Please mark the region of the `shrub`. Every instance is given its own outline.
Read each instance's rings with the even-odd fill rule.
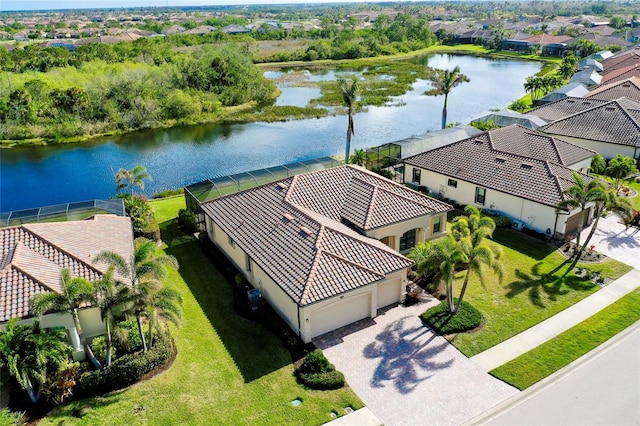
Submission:
[[[95,356],[99,359],[101,363],[105,363],[107,351],[106,340],[104,336],[99,336],[94,338],[91,342],[91,347]],[[112,346],[111,350],[112,358],[115,358],[116,354],[115,353],[115,348]]]
[[[159,225],[155,217],[150,217],[149,221],[141,233],[141,236],[154,241],[160,241],[161,235]]]
[[[137,322],[136,320],[131,320],[127,321],[124,321],[117,324],[113,331],[114,345],[118,353],[122,354],[129,353],[133,353],[141,349],[142,349],[142,342]]]
[[[547,237],[544,233],[540,232],[537,231],[530,228],[524,227],[522,230],[523,233],[531,236],[537,239],[544,241],[548,238]]]
[[[385,177],[389,179],[393,179],[394,177],[393,173],[390,170],[381,168],[372,168],[371,171]]]
[[[191,234],[197,231],[197,221],[196,216],[191,210],[187,209],[180,209],[178,213],[178,222],[181,227],[186,234]]]
[[[421,315],[421,319],[430,327],[438,333],[443,335],[463,332],[474,329],[480,326],[482,320],[482,316],[480,312],[468,302],[463,301],[457,314],[452,314],[449,310],[448,303],[445,301],[438,305],[429,309]],[[454,298],[454,303],[457,303],[457,299]]]
[[[517,100],[512,103],[508,108],[514,111],[520,112],[524,111],[528,109],[528,105],[522,100]]]
[[[152,198],[155,199],[165,198],[179,195],[184,194],[184,188],[180,188],[176,189],[173,189],[161,191],[153,195]]]
[[[79,389],[77,394],[79,394],[83,397],[99,394],[127,387],[141,379],[144,375],[167,362],[172,353],[172,344],[169,336],[163,336],[154,342],[154,346],[146,352],[138,354],[125,355],[117,359],[110,365],[98,370],[87,372],[81,375],[78,380]]]
[[[322,390],[337,389],[343,387],[345,383],[345,379],[343,374],[335,369],[335,368],[324,355],[321,350],[317,349],[306,355],[299,367],[295,370],[295,374],[302,383],[306,386],[313,389]]]
[[[493,217],[494,222],[496,226],[496,228],[510,228],[512,224],[511,220],[509,217],[503,216],[496,216],[498,217]]]

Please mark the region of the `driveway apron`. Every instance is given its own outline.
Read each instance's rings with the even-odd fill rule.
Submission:
[[[518,390],[489,375],[456,349],[442,337],[435,334],[417,317],[429,307],[437,304],[438,300],[430,300],[410,307],[399,305],[386,310],[373,319],[366,319],[321,336],[313,341],[336,367],[344,373],[348,383],[373,413],[386,425],[455,425],[463,423],[515,394]]]

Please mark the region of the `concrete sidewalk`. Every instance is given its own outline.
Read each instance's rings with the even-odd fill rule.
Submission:
[[[640,285],[640,270],[634,269],[600,290],[577,303],[542,322],[495,346],[469,359],[473,361],[485,371],[490,371],[525,353],[565,331],[593,315],[632,291]]]

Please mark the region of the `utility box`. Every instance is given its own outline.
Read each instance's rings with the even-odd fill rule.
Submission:
[[[260,289],[253,289],[248,291],[248,298],[252,311],[254,311],[258,309],[262,301]]]

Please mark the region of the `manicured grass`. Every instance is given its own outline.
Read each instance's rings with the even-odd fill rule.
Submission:
[[[357,409],[364,405],[349,388],[330,391],[307,390],[296,382],[289,353],[275,336],[260,324],[238,316],[232,307],[232,288],[208,258],[203,254],[197,241],[192,238],[180,235],[174,222],[170,221],[184,205],[184,199],[178,198],[152,201],[152,205],[160,222],[167,253],[175,256],[180,264],[180,270],[171,272],[169,285],[181,292],[184,298],[184,317],[182,327],[172,331],[179,351],[172,368],[148,381],[106,396],[70,403],[54,411],[40,424],[47,425],[127,425],[135,424],[170,425],[295,424],[318,425],[331,420],[331,409],[342,415],[347,405]],[[75,407],[87,412],[82,419],[73,417]],[[297,398],[303,402],[298,408],[291,405],[291,401]]]
[[[481,325],[482,319],[481,313],[467,301],[462,302],[459,310],[455,315],[451,313],[446,299],[439,304],[429,309],[421,315],[421,318],[426,324],[437,332],[443,335],[462,332],[474,329]],[[454,303],[457,303],[458,298],[454,298]]]
[[[569,364],[598,346],[633,324],[640,319],[640,287],[596,314],[547,342],[500,367],[489,372],[494,376],[513,385],[521,390],[525,389]]]
[[[467,356],[471,357],[517,334],[572,305],[599,289],[598,287],[570,272],[565,275],[569,264],[568,260],[551,246],[512,230],[497,229],[494,235],[494,242],[502,247],[504,254],[502,261],[506,270],[501,284],[489,270],[485,274],[484,287],[477,277],[472,278],[465,299],[481,312],[485,320],[484,326],[476,332],[460,334],[450,337],[450,341]],[[588,269],[601,272],[605,277],[615,279],[632,269],[627,265],[610,259],[600,264],[578,264]],[[455,292],[459,291],[465,272],[460,272],[456,278]]]

